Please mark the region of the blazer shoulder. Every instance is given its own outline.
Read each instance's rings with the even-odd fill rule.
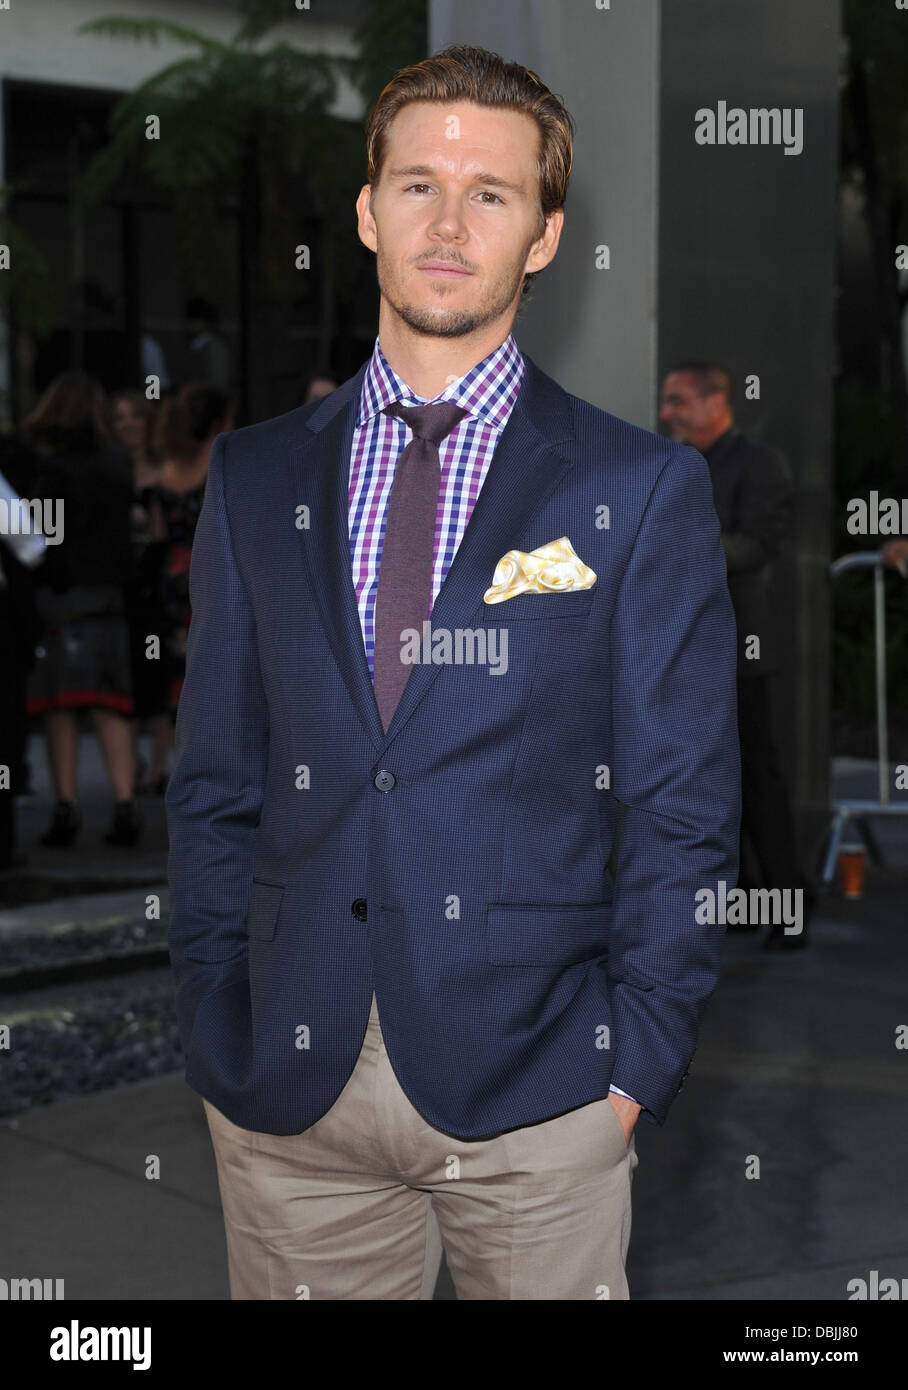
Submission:
[[[652,485],[670,459],[680,462],[684,447],[671,439],[629,421],[580,397],[566,393],[573,414],[575,443],[583,453],[592,453],[612,470],[616,468],[631,473],[638,483],[644,478]],[[701,459],[702,467],[706,467],[705,461]]]
[[[611,468],[626,467],[633,470],[638,479],[642,471],[652,482],[679,447],[674,441],[628,421],[568,391],[533,362],[533,385],[550,419],[553,405],[570,420],[570,440],[568,447]]]
[[[235,461],[247,458],[256,458],[259,464],[271,453],[285,451],[302,442],[304,435],[304,425],[322,401],[317,400],[260,422],[234,429],[227,434],[225,453],[230,459],[230,466],[235,466]]]
[[[278,463],[285,460],[290,452],[309,442],[314,434],[340,411],[348,407],[355,400],[368,366],[367,360],[355,374],[326,396],[260,422],[230,432],[224,447],[226,466],[230,469],[248,467],[260,475],[263,463],[267,466],[277,456]]]

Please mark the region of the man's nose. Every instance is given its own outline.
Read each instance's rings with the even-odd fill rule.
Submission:
[[[439,202],[432,220],[431,230],[438,233],[447,240],[458,238],[463,234],[464,229],[463,210],[456,195],[449,197],[443,197]]]

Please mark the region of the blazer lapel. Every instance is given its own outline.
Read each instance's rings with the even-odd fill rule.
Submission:
[[[429,690],[442,667],[432,664],[414,664],[386,734],[382,727],[364,647],[351,570],[348,522],[349,463],[362,383],[368,363],[324,402],[305,422],[314,437],[293,454],[292,467],[295,506],[304,501],[310,506],[310,528],[298,532],[326,634],[355,706],[379,753],[395,738]],[[519,544],[536,511],[574,463],[558,446],[572,438],[568,395],[524,354],[526,369],[514,407],[502,433],[462,539],[431,611],[431,629],[473,628],[482,624],[483,595],[502,555]]]
[[[304,503],[309,506],[309,527],[297,532],[325,632],[360,719],[378,748],[384,742],[384,734],[367,661],[353,583],[349,541],[348,501],[350,457],[363,380],[368,366],[368,359],[356,374],[323,401],[303,425],[313,434],[293,453],[291,470],[294,506]]]

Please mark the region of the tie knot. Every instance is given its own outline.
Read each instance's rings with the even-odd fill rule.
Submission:
[[[397,402],[383,409],[383,413],[401,417],[411,430],[415,438],[424,439],[436,444],[446,437],[457,424],[468,412],[463,408],[450,401],[443,401],[416,407],[406,407]]]

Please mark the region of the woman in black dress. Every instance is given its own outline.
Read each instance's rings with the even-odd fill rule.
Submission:
[[[163,400],[154,435],[154,448],[163,461],[159,498],[167,527],[168,541],[162,572],[162,604],[167,623],[168,705],[174,723],[185,672],[186,648],[191,614],[189,594],[189,571],[194,534],[203,503],[210,451],[216,436],[232,427],[233,413],[228,396],[220,388],[192,382]]]
[[[139,773],[135,788],[136,794],[164,795],[167,781],[169,752],[174,734],[168,708],[168,672],[163,648],[167,626],[162,604],[162,569],[168,546],[167,525],[160,499],[162,463],[152,448],[152,434],[159,406],[136,389],[116,392],[110,399],[112,432],[131,458],[134,501],[131,510],[131,537],[134,561],[134,578],[128,596],[128,612],[134,709],[134,732]],[[151,757],[146,776],[138,744],[143,725],[151,733]]]
[[[104,753],[114,799],[112,825],[105,838],[108,844],[134,845],[141,834],[142,821],[133,796],[134,758],[129,718],[133,710],[126,597],[134,569],[130,543],[131,469],[127,453],[109,440],[105,398],[97,380],[81,372],[63,372],[53,380],[23,424],[23,433],[39,457],[32,493],[51,507],[61,541],[48,543],[46,557],[36,576],[35,604],[43,629],[27,688],[27,713],[43,716],[50,766],[57,798],[52,822],[41,843],[63,847],[73,844],[83,821],[76,795],[79,744],[78,711],[89,710]]]

